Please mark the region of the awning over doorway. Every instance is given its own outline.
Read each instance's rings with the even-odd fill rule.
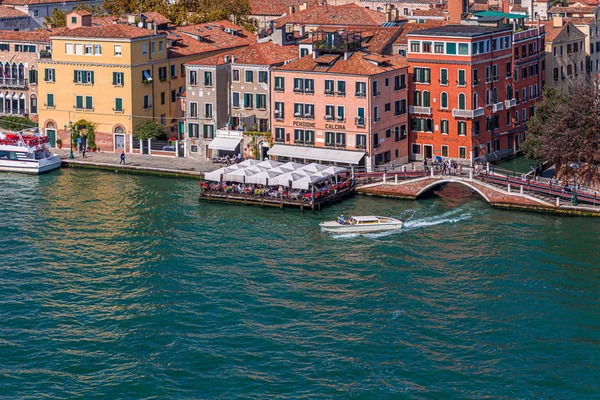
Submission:
[[[241,137],[237,138],[228,138],[216,137],[209,145],[209,149],[229,151],[235,151],[242,139]]]
[[[271,156],[276,156],[312,160],[331,162],[349,164],[359,164],[366,152],[360,151],[350,151],[319,148],[275,144],[267,153]]]

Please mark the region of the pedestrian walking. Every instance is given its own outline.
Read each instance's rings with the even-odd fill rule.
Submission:
[[[87,147],[83,147],[81,148],[82,152],[82,158],[87,158],[86,155]]]
[[[120,166],[121,164],[126,165],[125,158],[125,153],[123,150],[120,156]]]

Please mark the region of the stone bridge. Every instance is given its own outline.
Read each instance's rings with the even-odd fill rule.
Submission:
[[[493,207],[507,209],[524,210],[565,214],[600,216],[600,207],[592,204],[572,206],[570,202],[548,194],[544,194],[533,191],[525,182],[521,184],[509,183],[505,185],[489,182],[486,175],[480,176],[474,176],[470,170],[467,176],[438,175],[414,177],[403,180],[399,180],[397,176],[393,174],[382,177],[382,181],[357,187],[356,191],[361,194],[384,197],[414,200],[423,194],[441,185],[451,183],[463,185],[477,193]]]

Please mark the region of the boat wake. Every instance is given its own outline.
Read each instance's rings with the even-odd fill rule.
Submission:
[[[355,233],[339,234],[333,235],[334,238],[339,239],[355,238],[360,236],[370,238],[378,238],[402,233],[403,232],[449,223],[456,223],[465,220],[470,219],[472,215],[471,211],[460,208],[456,208],[439,215],[413,219],[415,217],[415,213],[410,217],[404,221],[403,229],[371,233]]]

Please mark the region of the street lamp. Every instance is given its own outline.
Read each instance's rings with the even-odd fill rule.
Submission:
[[[70,152],[69,159],[74,159],[73,148],[73,131],[72,133],[73,126],[71,121],[69,121],[69,126],[67,127],[66,123],[64,126],[66,132],[69,132],[67,128],[71,129],[69,134],[70,136]]]
[[[577,206],[577,196],[576,191],[577,185],[576,176],[576,172],[579,167],[580,166],[576,163],[572,163],[568,166],[573,169],[574,173],[574,177],[573,194],[573,205],[576,206]]]

